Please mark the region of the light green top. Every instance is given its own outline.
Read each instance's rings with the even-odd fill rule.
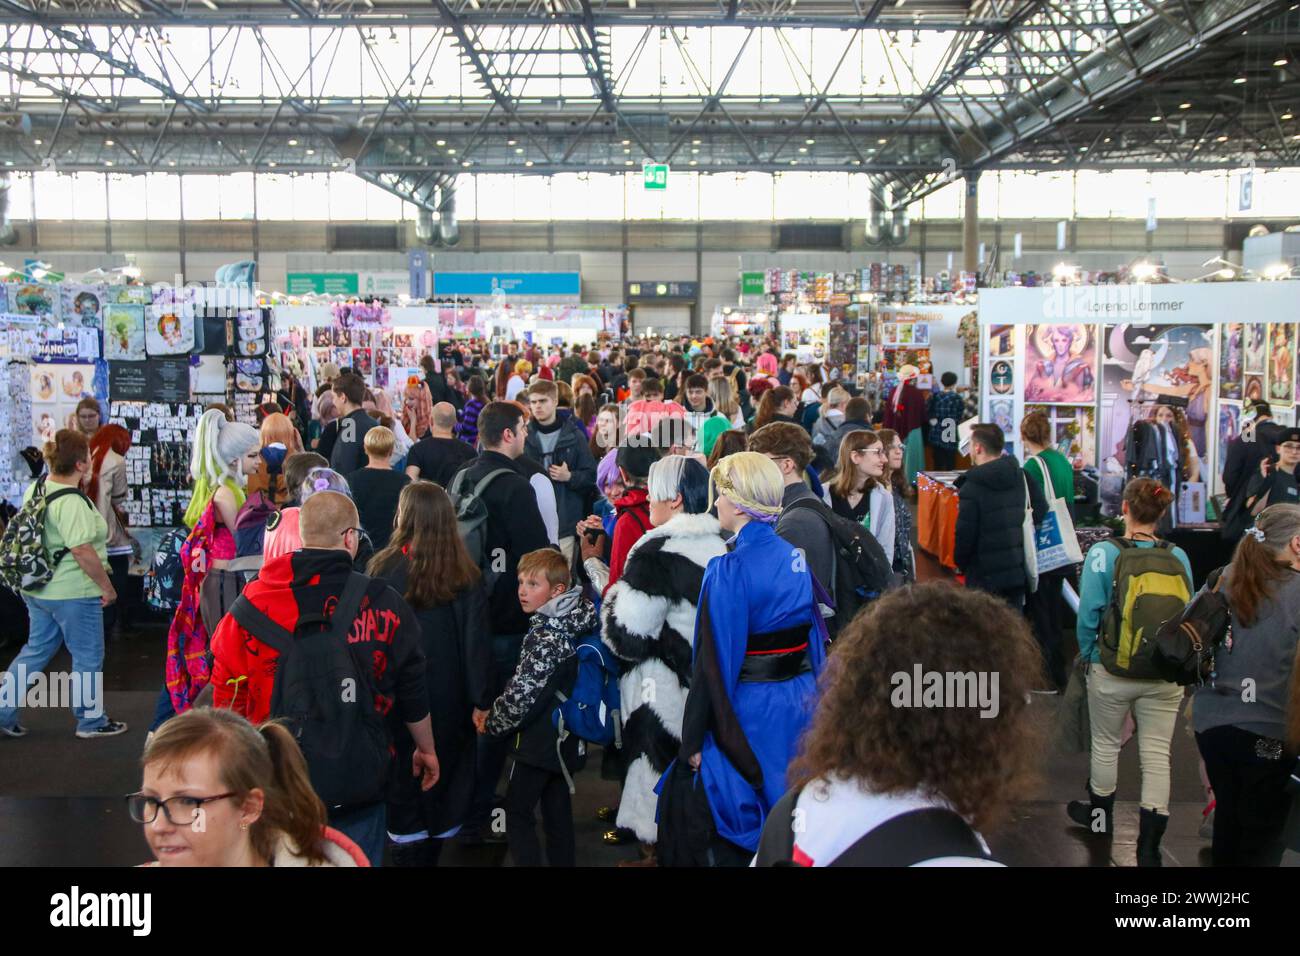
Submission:
[[[46,511],[43,542],[49,557],[60,549],[92,544],[107,574],[110,568],[106,551],[107,525],[99,510],[78,495],[64,495],[49,505]],[[66,554],[55,568],[52,579],[41,588],[22,592],[44,600],[60,600],[101,597],[100,589],[83,570],[71,554]],[[46,495],[77,485],[58,482],[49,476],[45,483]],[[29,501],[36,487],[35,481],[24,494],[24,503]]]

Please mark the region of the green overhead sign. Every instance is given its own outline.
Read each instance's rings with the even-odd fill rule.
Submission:
[[[670,165],[664,164],[643,163],[643,181],[645,190],[666,190]]]
[[[741,274],[741,295],[761,295],[765,294],[765,273],[761,272],[745,272]]]
[[[287,274],[287,293],[291,295],[314,294],[343,295],[356,295],[359,291],[358,274],[354,272],[346,273],[328,273],[292,272]]]

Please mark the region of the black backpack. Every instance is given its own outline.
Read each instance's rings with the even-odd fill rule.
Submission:
[[[804,508],[817,514],[828,527],[832,538],[834,575],[832,597],[835,603],[835,615],[825,621],[832,639],[849,624],[862,608],[901,583],[901,576],[894,572],[882,547],[870,532],[860,524],[837,515],[822,501],[811,498],[801,498],[790,504],[785,510]]]
[[[907,867],[929,860],[954,857],[994,860],[970,825],[957,812],[941,807],[929,807],[902,813],[871,829],[832,860],[823,865],[830,867]],[[807,862],[794,859],[797,801],[801,791],[793,788],[774,805],[762,832],[754,865],[758,867],[805,866]],[[791,821],[785,826],[779,821]]]
[[[241,594],[229,611],[245,630],[279,652],[270,707],[270,716],[283,719],[302,749],[315,793],[329,806],[357,806],[376,802],[384,797],[390,759],[388,733],[382,716],[376,712],[370,676],[361,670],[347,640],[370,579],[353,571],[331,617],[315,614],[300,616],[292,633],[268,617]]]

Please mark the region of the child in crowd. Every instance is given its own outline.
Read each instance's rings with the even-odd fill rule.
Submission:
[[[569,694],[577,674],[576,642],[599,627],[594,607],[571,582],[568,564],[558,550],[542,549],[524,554],[518,565],[518,594],[522,610],[532,615],[517,669],[489,711],[475,711],[474,720],[480,732],[500,736],[514,732],[514,761],[506,794],[506,836],[515,866],[541,866],[542,854],[534,823],[534,808],[540,804],[543,829],[546,835],[547,863],[551,866],[574,866],[575,848],[571,801],[571,773],[579,768],[582,756],[579,739],[570,734],[560,741],[551,717],[560,693]]]

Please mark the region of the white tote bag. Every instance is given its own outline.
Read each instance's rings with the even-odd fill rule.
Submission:
[[[1030,491],[1027,476],[1022,472],[1022,479],[1025,484],[1025,512],[1022,523],[1023,543],[1026,577],[1026,586],[1029,593],[1036,593],[1038,581],[1037,529],[1033,517]]]
[[[1046,461],[1039,455],[1035,457],[1043,474],[1049,507],[1048,513],[1038,528],[1035,547],[1037,570],[1040,574],[1081,563],[1083,558],[1066,502],[1056,496],[1051,476]]]

